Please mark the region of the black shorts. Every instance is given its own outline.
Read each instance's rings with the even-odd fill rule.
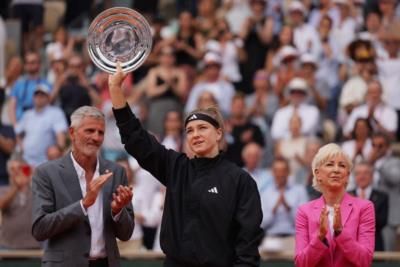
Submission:
[[[16,18],[21,20],[22,28],[22,33],[26,33],[34,29],[38,26],[43,25],[43,20],[44,10],[43,5],[39,4],[17,4],[12,6],[12,18]]]

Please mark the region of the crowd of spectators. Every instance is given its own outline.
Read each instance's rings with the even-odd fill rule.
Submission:
[[[84,105],[98,106],[106,116],[106,129],[102,157],[119,162],[126,167],[134,188],[134,205],[137,224],[130,247],[125,245],[124,249],[159,249],[157,238],[162,215],[164,188],[132,158],[127,155],[121,143],[113,115],[107,85],[108,75],[95,67],[89,59],[85,46],[86,23],[107,7],[123,4],[136,9],[146,16],[152,28],[153,46],[149,57],[139,69],[129,74],[123,86],[129,103],[146,128],[169,148],[189,154],[184,141],[183,117],[191,110],[212,105],[218,106],[225,118],[225,153],[228,158],[248,171],[256,181],[261,196],[264,219],[262,224],[266,237],[261,247],[267,250],[293,249],[294,216],[299,205],[320,195],[312,187],[311,161],[320,146],[328,142],[338,142],[358,167],[347,188],[360,197],[376,202],[372,190],[384,196],[379,205],[381,219],[377,228],[380,234],[378,249],[390,251],[400,250],[400,164],[395,152],[400,138],[400,4],[395,0],[219,0],[86,1],[13,0],[1,7],[0,28],[0,84],[1,88],[0,159],[0,206],[4,223],[0,227],[0,247],[19,247],[4,241],[9,227],[16,226],[6,220],[17,220],[23,211],[28,219],[29,196],[26,179],[39,164],[60,156],[69,149],[68,130],[69,115],[77,108]],[[4,21],[17,19],[21,26],[20,50],[12,54],[5,45],[7,38]],[[62,2],[66,10],[53,27],[55,32],[46,32],[43,19],[47,2]],[[16,174],[16,166],[24,166],[25,174]],[[21,229],[28,229],[27,225],[17,226]],[[27,236],[23,244],[30,244]]]

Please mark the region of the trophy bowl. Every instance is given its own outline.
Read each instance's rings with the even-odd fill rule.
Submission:
[[[116,72],[116,68],[117,62],[120,62],[122,70],[126,73],[137,69],[145,60],[151,51],[152,41],[151,27],[144,17],[139,13],[132,9],[121,7],[115,7],[106,10],[99,14],[91,23],[88,32],[87,47],[90,58],[97,67],[106,72],[111,74]]]

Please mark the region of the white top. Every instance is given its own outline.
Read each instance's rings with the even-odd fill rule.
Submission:
[[[308,24],[316,28],[317,29],[318,28],[322,17],[322,13],[321,10],[317,9],[313,9],[310,14],[308,20]],[[327,13],[327,15],[331,18],[333,22],[333,26],[337,25],[339,23],[340,19],[340,14],[338,9],[334,6],[332,6]]]
[[[383,88],[383,98],[386,103],[393,108],[400,111],[400,92],[399,88],[400,80],[400,57],[393,59],[378,60],[377,63],[379,76],[379,80],[381,81]]]
[[[234,82],[238,82],[242,79],[239,68],[239,62],[238,49],[236,45],[233,41],[229,41],[222,47],[221,43],[215,40],[209,40],[206,44],[206,50],[214,51],[220,54],[222,59],[222,64],[221,73],[222,77],[226,77],[229,81]]]
[[[345,153],[351,158],[349,159],[354,159],[355,155],[355,153],[356,141],[352,139],[353,140],[350,140],[343,142],[341,146],[344,153]],[[369,156],[372,149],[372,144],[371,139],[368,138],[363,147],[362,151],[362,155],[361,155],[363,160],[367,160]],[[355,159],[357,163],[357,161],[359,159]]]
[[[342,22],[337,25],[337,26],[332,28],[331,36],[332,36],[338,46],[339,57],[342,59],[346,57],[346,51],[347,47],[355,38],[356,29],[357,25],[356,21],[352,18],[347,18]]]
[[[319,58],[322,52],[322,46],[317,32],[314,27],[311,26],[305,23],[304,24],[294,29],[294,43],[296,47],[301,54],[306,53],[311,53],[314,57]]]
[[[366,200],[370,199],[370,198],[372,191],[372,185],[367,186],[364,190],[365,195],[365,199],[368,199]],[[356,190],[356,193],[358,197],[361,197],[361,191],[362,189],[358,187]]]
[[[398,118],[396,111],[392,108],[382,103],[375,108],[373,116],[387,131],[394,132],[397,130],[398,124]],[[368,118],[369,108],[367,104],[365,104],[355,108],[351,113],[344,126],[343,131],[343,135],[349,135],[353,129],[355,123],[358,118]]]
[[[139,167],[132,167],[135,171],[135,181],[134,188],[136,201],[135,204],[135,213],[142,214],[145,218],[143,225],[149,227],[155,227],[159,224],[153,219],[149,217],[153,216],[148,211],[152,209],[152,207],[156,193],[160,191],[162,184],[147,171],[138,166]],[[130,157],[130,166],[138,164],[134,158]]]
[[[121,139],[114,115],[112,111],[112,105],[111,100],[107,100],[103,102],[103,105],[102,110],[105,115],[105,131],[103,144],[103,148],[111,149],[119,151],[125,151],[124,147],[121,141]]]
[[[365,95],[367,91],[367,85],[365,81],[359,76],[355,76],[346,81],[342,89],[339,101],[340,107],[344,107],[350,104],[356,104],[356,105],[360,104],[364,102]]]
[[[330,206],[326,205],[328,212],[328,222],[331,236],[335,235],[334,234],[333,224],[334,220],[334,207]]]
[[[105,246],[105,240],[103,234],[104,227],[103,220],[103,193],[104,192],[100,191],[96,198],[95,203],[86,210],[82,207],[83,211],[87,213],[91,229],[91,245],[89,254],[90,258],[103,258],[107,256]],[[86,196],[87,187],[85,175],[85,171],[74,158],[71,152],[71,158],[78,177],[81,190],[82,196]],[[96,169],[93,175],[93,179],[98,179],[99,175],[99,162],[97,160]]]
[[[230,114],[231,102],[233,97],[235,93],[235,90],[232,84],[221,79],[215,82],[200,82],[195,85],[192,89],[189,95],[185,108],[185,112],[188,113],[195,109],[197,107],[197,103],[200,96],[204,91],[208,91],[212,93],[216,99],[218,103],[219,107],[224,114]]]
[[[276,140],[281,139],[287,139],[291,136],[289,128],[289,123],[290,119],[293,115],[295,109],[293,105],[288,105],[277,110],[273,119],[271,131],[272,138]],[[302,135],[310,136],[314,136],[316,134],[319,124],[320,112],[317,107],[307,104],[301,104],[297,110],[302,122],[302,126],[301,131]]]
[[[252,14],[248,0],[223,0],[224,4],[226,2],[231,2],[232,4],[231,8],[226,12],[225,17],[228,23],[229,23],[230,29],[232,33],[237,34],[239,33],[242,25],[248,17]]]

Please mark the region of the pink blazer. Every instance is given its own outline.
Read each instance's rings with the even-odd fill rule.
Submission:
[[[356,267],[366,267],[371,266],[373,257],[375,237],[375,221],[374,208],[372,202],[351,196],[350,194],[346,193],[340,205],[343,229],[340,235],[334,238],[329,229],[326,237],[328,242],[328,246],[321,241],[318,237],[319,221],[320,213],[325,204],[323,197],[309,202],[299,207],[296,217],[296,240],[295,263],[296,267]]]

